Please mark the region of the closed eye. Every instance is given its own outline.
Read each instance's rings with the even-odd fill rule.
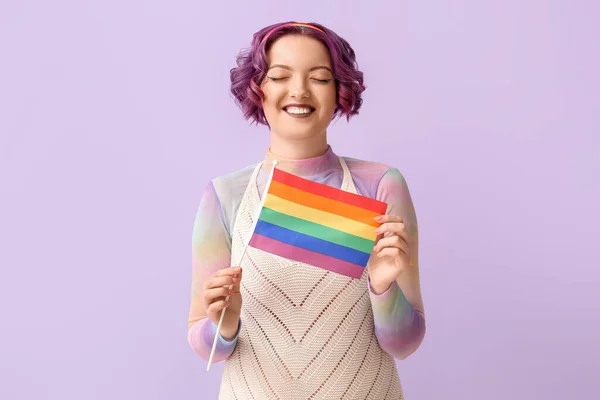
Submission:
[[[268,75],[267,79],[274,82],[280,81],[288,79],[288,77],[269,77]],[[325,84],[330,82],[333,79],[319,79],[313,78],[312,80],[316,82]]]
[[[286,77],[280,77],[282,78],[276,77],[267,77],[269,80],[274,81],[280,81],[286,79],[288,78]]]

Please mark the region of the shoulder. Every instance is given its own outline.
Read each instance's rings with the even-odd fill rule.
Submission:
[[[344,157],[345,160],[353,176],[357,188],[361,193],[361,187],[368,192],[367,196],[384,202],[388,204],[388,208],[387,213],[395,215],[402,216],[409,225],[410,232],[416,232],[417,228],[417,222],[416,213],[411,194],[404,176],[398,168],[382,163],[362,160],[358,160]]]
[[[258,163],[256,163],[238,170],[221,175],[216,176],[212,178],[211,183],[214,188],[215,192],[220,199],[228,199],[243,195],[243,194]]]
[[[379,198],[382,192],[391,187],[399,188],[407,185],[403,175],[398,168],[389,165],[381,162],[372,161],[348,157],[343,157],[347,164],[357,187],[363,195],[373,198]]]
[[[216,203],[218,202],[223,222],[229,231],[232,229],[238,209],[240,205],[245,192],[254,170],[258,163],[256,163],[241,169],[221,175],[216,176],[212,178],[209,185],[213,191]]]

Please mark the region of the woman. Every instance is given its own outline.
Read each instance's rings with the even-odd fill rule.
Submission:
[[[358,113],[364,88],[362,72],[357,70],[354,51],[344,39],[322,25],[288,22],[267,27],[255,33],[250,50],[239,55],[238,67],[231,70],[231,90],[246,118],[269,127],[270,145],[263,162],[212,180],[203,194],[193,230],[193,282],[188,341],[195,352],[208,361],[222,309],[227,306],[213,361],[225,361],[220,393],[220,399],[403,399],[402,390],[394,359],[405,359],[419,347],[426,331],[419,279],[417,220],[406,182],[398,170],[379,163],[338,157],[327,143],[327,126],[336,116],[349,118]],[[368,264],[361,278],[355,279],[276,256],[251,247],[240,257],[251,234],[253,220],[275,159],[278,168],[304,178],[386,202],[389,210],[379,221],[378,237]]]

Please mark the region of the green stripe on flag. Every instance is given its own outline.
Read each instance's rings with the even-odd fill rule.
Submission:
[[[360,251],[370,254],[373,250],[374,242],[370,240],[343,232],[336,229],[331,228],[292,216],[284,214],[266,207],[262,208],[259,219],[272,224],[297,232]]]

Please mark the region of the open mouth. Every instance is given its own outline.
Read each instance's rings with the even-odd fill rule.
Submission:
[[[316,109],[310,106],[298,105],[291,105],[283,108],[284,111],[289,115],[293,117],[306,117],[312,114],[315,110]]]

